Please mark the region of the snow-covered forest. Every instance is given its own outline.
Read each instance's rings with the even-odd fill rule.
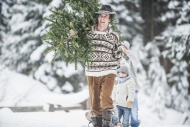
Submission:
[[[117,26],[121,33],[120,36],[131,44],[131,49],[136,55],[140,61],[138,65],[138,71],[137,76],[140,84],[139,95],[139,100],[140,116],[142,120],[142,127],[154,125],[154,122],[161,125],[170,124],[190,126],[190,37],[190,0],[104,0],[100,0],[100,4],[108,4],[112,6],[117,15]],[[48,100],[49,94],[60,94],[67,96],[86,90],[87,84],[86,77],[84,71],[84,65],[78,62],[76,71],[74,63],[67,63],[61,59],[56,59],[53,63],[51,62],[54,56],[53,52],[46,55],[43,54],[50,46],[40,38],[46,33],[48,22],[45,18],[51,14],[50,9],[54,7],[60,8],[64,8],[64,0],[36,0],[32,1],[26,0],[4,0],[0,2],[0,109],[0,127],[12,127],[15,125],[8,123],[12,120],[15,122],[16,115],[20,116],[16,114],[10,118],[8,117],[11,113],[10,109],[3,109],[3,107],[9,106],[44,105]],[[43,123],[44,126],[53,127],[53,122],[57,122],[57,126],[74,126],[72,122],[65,124],[60,124],[61,120],[54,120],[48,125]],[[28,126],[33,123],[28,120],[28,122],[19,126]],[[70,116],[73,112],[62,114],[58,117],[62,117],[66,115]],[[80,118],[84,111],[76,112]],[[77,122],[88,122],[81,118]],[[77,127],[86,125],[83,123]],[[19,118],[18,122],[23,122]],[[85,97],[82,93],[81,98]],[[172,120],[177,122],[170,123]],[[71,102],[75,101],[73,97]],[[28,84],[27,88],[24,84]],[[40,116],[45,118],[45,115]],[[27,94],[30,92],[34,94]]]

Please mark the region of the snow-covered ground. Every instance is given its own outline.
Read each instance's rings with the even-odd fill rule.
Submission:
[[[3,109],[1,110],[0,111],[0,127],[87,127],[87,121],[84,116],[84,111],[82,110],[70,111],[69,113],[63,112],[65,111],[51,112],[38,112],[20,113],[13,113],[8,109]]]
[[[75,105],[88,97],[88,91],[85,86],[82,92],[66,95],[56,94],[51,92],[42,84],[36,81],[31,78],[11,71],[6,69],[0,72],[0,106],[26,106],[43,105],[49,101],[54,100],[55,103],[59,101],[64,101],[63,104],[70,105]],[[7,108],[0,108],[0,127],[87,127],[89,122],[85,119],[84,114],[87,110],[72,110],[68,112],[63,111],[47,112],[13,112]],[[164,108],[163,112],[164,114],[164,118],[160,118],[154,110],[151,98],[147,96],[142,92],[140,90],[139,95],[139,116],[141,120],[141,124],[140,127],[190,127],[190,117],[190,113],[181,113],[171,109]],[[182,125],[187,117],[189,118],[185,123],[185,125]]]

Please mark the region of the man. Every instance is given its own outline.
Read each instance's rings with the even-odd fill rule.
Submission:
[[[97,24],[94,26],[92,26],[92,29],[89,34],[90,39],[92,39],[92,44],[93,42],[94,49],[91,55],[91,63],[90,61],[87,67],[86,65],[85,72],[86,72],[89,89],[90,98],[91,106],[91,114],[92,124],[96,127],[111,127],[111,120],[112,116],[113,102],[111,96],[115,80],[115,79],[119,65],[119,61],[121,57],[121,52],[118,34],[112,30],[109,26],[109,24],[112,20],[113,15],[116,13],[112,11],[112,10],[111,6],[107,5],[102,5],[98,12],[96,12],[97,16]]]
[[[91,111],[91,117],[92,123],[94,127],[111,127],[112,125],[111,121],[112,117],[113,102],[111,96],[117,72],[117,70],[119,67],[120,60],[121,56],[121,51],[122,49],[120,47],[121,45],[119,41],[119,37],[117,33],[112,30],[109,26],[109,25],[112,20],[113,16],[115,13],[109,5],[102,5],[98,12],[94,12],[97,14],[96,25],[92,26],[92,30],[89,32],[88,37],[92,40],[93,46],[93,51],[91,55],[91,60],[90,62],[86,64],[85,71],[87,78],[89,88]],[[70,30],[70,34],[71,36],[75,34],[74,30]]]
[[[125,65],[128,66],[130,75],[134,80],[135,82],[135,96],[133,104],[133,107],[131,111],[131,127],[138,127],[140,123],[140,122],[138,118],[138,93],[139,85],[137,80],[136,73],[137,67],[136,67],[139,62],[139,61],[136,57],[131,50],[129,50],[130,47],[130,43],[127,41],[125,41],[120,44],[122,44],[122,48],[125,54],[123,58],[125,58],[121,60],[121,65]]]

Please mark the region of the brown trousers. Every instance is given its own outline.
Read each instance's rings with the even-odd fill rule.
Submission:
[[[109,75],[101,76],[97,76],[99,77],[93,76],[88,76],[87,78],[89,89],[90,98],[91,108],[91,112],[93,116],[95,116],[102,115],[102,111],[105,109],[113,108],[113,102],[111,97],[116,75],[114,74],[107,74]]]

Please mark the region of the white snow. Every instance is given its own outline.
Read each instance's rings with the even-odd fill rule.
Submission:
[[[3,95],[1,95],[0,106],[18,106],[37,105],[41,105],[46,102],[46,98],[45,94],[49,94],[49,90],[42,84],[24,75],[9,71],[8,69],[4,69],[1,73],[0,71],[0,87],[2,90]]]
[[[134,47],[132,49],[137,50],[139,58],[148,65],[150,64],[149,69],[148,76],[151,76],[154,81],[155,82],[147,81],[147,73],[145,73],[144,68],[140,63],[138,77],[140,83],[139,98],[139,115],[141,122],[140,127],[190,127],[190,112],[178,112],[182,110],[189,111],[188,107],[189,107],[188,101],[183,100],[190,97],[187,92],[189,85],[185,76],[180,78],[176,75],[172,75],[168,74],[167,76],[163,72],[163,68],[158,64],[160,52],[153,43],[149,44],[145,47],[142,44],[142,37],[137,36],[133,37],[132,43]],[[85,84],[81,83],[77,84],[83,88],[79,93],[61,94],[61,91],[64,90],[72,92],[73,88],[70,83],[67,82],[61,89],[57,84],[55,77],[48,76],[44,73],[49,73],[51,76],[51,71],[55,70],[57,75],[66,77],[67,78],[71,77],[73,74],[83,72],[83,67],[78,63],[78,70],[76,71],[73,64],[68,64],[61,62],[55,62],[56,66],[52,67],[50,64],[54,55],[54,51],[45,56],[45,62],[38,69],[34,75],[36,79],[43,82],[44,84],[37,81],[32,78],[6,69],[3,72],[0,64],[0,107],[15,106],[43,106],[49,103],[59,104],[63,106],[76,106],[81,102],[88,98],[88,90]],[[1,57],[7,58],[9,60],[5,63],[11,64],[11,59],[19,59],[18,52],[24,54],[30,51],[30,59],[32,63],[40,60],[43,51],[47,48],[45,44],[41,45],[33,52],[31,47],[35,47],[38,42],[34,40],[25,41],[28,38],[44,34],[46,26],[49,22],[45,20],[41,27],[37,28],[31,33],[25,32],[36,27],[39,22],[38,20],[32,20],[32,19],[25,21],[25,17],[31,12],[37,10],[38,15],[43,15],[43,18],[48,16],[52,13],[48,10],[54,7],[58,7],[63,4],[62,0],[54,0],[48,5],[39,4],[35,5],[31,2],[31,6],[26,6],[20,3],[28,1],[26,0],[18,0],[10,9],[6,2],[2,2],[2,13],[11,21],[7,21],[8,25],[11,29],[3,39],[2,51],[7,50]],[[0,108],[0,127],[87,127],[88,123],[84,116],[85,110],[80,109],[67,112],[61,110],[53,112],[13,112],[8,108]],[[190,30],[190,24],[181,24],[181,23],[188,20],[185,9],[189,9],[190,3],[189,1],[188,4],[185,4],[181,12],[181,18],[178,19],[176,27],[168,27],[166,31],[162,32],[164,36],[180,36],[182,35],[188,37]],[[122,16],[129,22],[133,21],[132,17],[129,14],[129,10],[123,5],[113,7],[115,11],[123,11]],[[171,62],[177,65],[170,70],[174,72],[182,71],[184,75],[188,75],[185,69],[188,63],[172,61]],[[176,45],[176,51],[178,51],[177,58],[180,60],[186,47],[184,45]],[[177,86],[173,85],[170,90],[166,89],[166,77],[169,82],[183,80]],[[175,17],[175,13],[171,11],[164,14],[161,18],[162,21]],[[175,105],[180,105],[179,111],[169,109],[164,106],[164,103],[169,105],[172,103]],[[168,4],[169,9],[175,9],[180,2],[176,1],[170,1],[169,6]],[[149,62],[146,58],[149,54],[145,51],[150,49],[153,56]],[[173,57],[174,54],[167,51],[161,53],[166,57],[167,55]],[[25,44],[20,48],[17,49],[14,47],[24,40]],[[127,31],[131,27],[121,26],[121,31]],[[172,37],[166,45],[169,47],[173,46]],[[100,0],[104,4],[112,3],[112,0]],[[139,22],[142,22],[142,18],[137,15],[135,19]],[[19,68],[27,68],[27,64],[21,64]],[[125,36],[130,37],[131,34],[124,32]],[[21,36],[13,33],[15,32],[22,33]],[[117,0],[114,2],[118,3],[125,0]],[[175,98],[178,101],[173,102],[171,98]],[[151,93],[148,97],[144,92]],[[176,89],[181,88],[181,93]],[[71,11],[70,5],[67,9]],[[50,93],[49,89],[54,90]]]
[[[41,57],[42,56],[44,51],[47,49],[47,45],[43,45],[39,46],[30,56],[30,59],[35,62],[35,61],[39,61]]]
[[[0,110],[0,126],[3,127],[87,127],[88,122],[87,122],[83,116],[84,116],[84,111],[80,110],[76,111],[72,111],[68,113],[64,112],[42,112],[38,112],[32,113],[34,112],[26,113],[11,113],[10,111],[3,109],[4,110]]]
[[[178,4],[179,6],[179,2],[177,1],[170,1],[168,5],[169,10],[170,9],[174,9]]]
[[[67,90],[65,91],[72,92],[74,90],[73,86],[68,82],[66,82],[64,86],[63,85],[62,90]]]
[[[50,64],[52,60],[53,60],[55,52],[53,51],[49,52],[45,57],[45,61],[48,61]]]
[[[70,63],[67,65],[66,63],[62,62],[53,62],[56,64],[57,68],[57,69],[61,69],[62,73],[62,75],[59,71],[60,76],[63,75],[66,77],[69,77],[75,73],[82,72],[83,70],[83,68],[81,64],[79,63],[77,63],[77,69],[76,71],[74,65],[75,67],[75,63]]]
[[[11,71],[7,69],[0,72],[0,86],[1,90],[0,99],[0,107],[13,106],[26,106],[43,105],[47,103],[61,104],[63,106],[75,106],[84,100],[88,98],[89,94],[88,95],[88,90],[85,86],[82,91],[77,93],[67,94],[65,95],[51,92],[42,84],[26,76]],[[88,127],[88,122],[85,118],[84,114],[85,114],[86,110],[70,110],[69,112],[65,112],[61,110],[53,112],[13,112],[7,108],[2,108],[0,111],[0,127]],[[189,118],[186,122],[186,125],[182,126],[185,118],[188,117],[190,118],[190,113],[182,113],[171,109],[163,108],[164,118],[160,118],[154,110],[154,105],[152,100],[150,96],[146,96],[140,89],[139,96],[139,117],[141,121],[141,127],[190,127],[190,122]]]
[[[182,25],[176,26],[176,29],[173,31],[172,35],[177,35],[180,36],[178,35],[184,36],[188,36],[190,33],[190,24],[186,24]]]

